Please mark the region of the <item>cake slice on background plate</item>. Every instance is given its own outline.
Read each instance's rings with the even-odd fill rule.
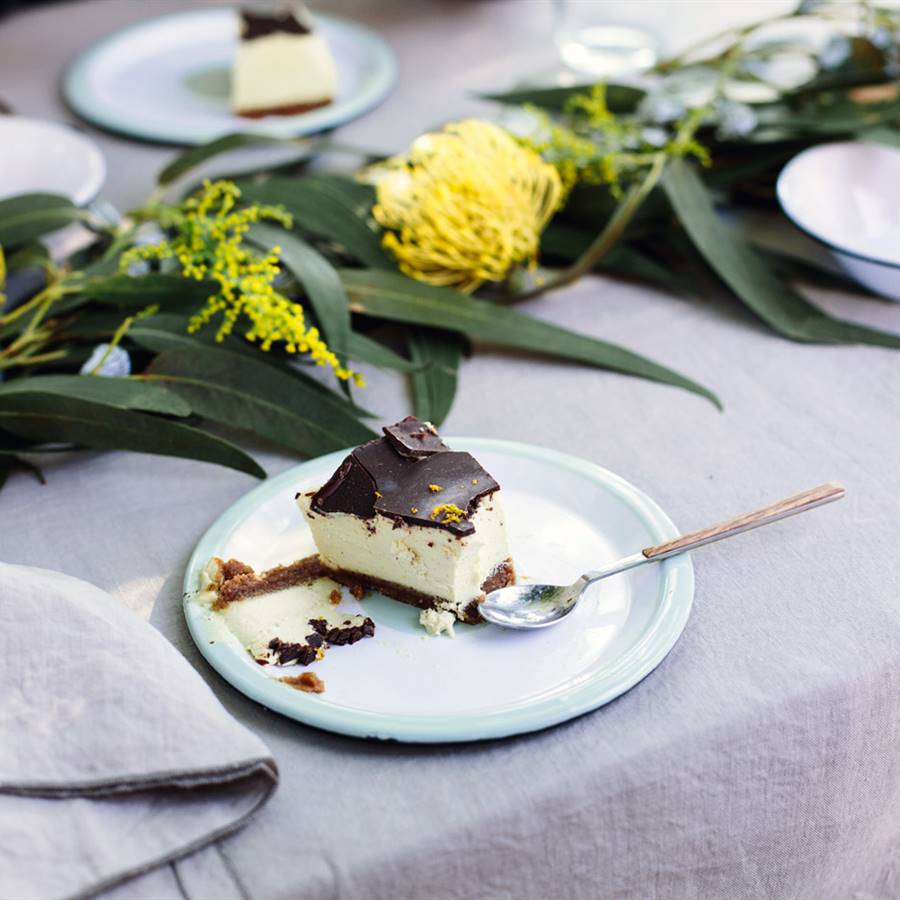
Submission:
[[[337,73],[328,45],[316,31],[314,19],[302,3],[290,3],[279,12],[267,14],[250,11],[240,11],[240,39],[232,70],[232,106],[237,115],[254,118],[270,115],[293,115],[329,104],[335,98],[337,87]]]
[[[478,605],[486,593],[515,582],[497,483],[469,453],[448,449],[431,424],[409,417],[383,429],[385,436],[353,449],[327,483],[317,490],[298,494],[296,500],[312,531],[321,562],[331,577],[357,590],[370,588],[422,609],[420,621],[430,633],[450,632],[454,621],[479,623]]]

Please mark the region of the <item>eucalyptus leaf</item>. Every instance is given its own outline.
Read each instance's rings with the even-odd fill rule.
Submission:
[[[424,328],[410,328],[406,334],[412,361],[419,366],[410,376],[413,394],[415,416],[424,421],[429,421],[438,426],[444,421],[452,406],[457,387],[459,365],[461,360],[464,342],[460,335],[453,331]]]
[[[13,455],[2,455],[0,458],[0,489],[1,491],[9,475],[14,471],[19,470],[29,472],[37,479],[40,484],[45,485],[46,479],[41,468],[34,463],[19,456]]]
[[[187,400],[196,413],[203,417],[239,430],[248,431],[305,455],[314,456],[361,443],[374,438],[374,433],[359,421],[351,406],[342,399],[310,388],[287,374],[251,358],[202,349],[165,351],[156,357],[142,378],[166,386]]]
[[[93,375],[41,375],[20,377],[0,384],[0,399],[15,394],[45,394],[50,393],[64,397],[72,397],[105,404],[124,409],[131,409],[183,417],[190,415],[191,409],[186,401],[161,385],[144,383],[131,378],[118,378]]]
[[[568,87],[526,88],[498,93],[486,93],[477,95],[482,99],[509,105],[520,106],[527,103],[550,111],[561,112],[572,98],[579,95],[589,94],[595,83],[589,82]],[[616,113],[632,113],[646,93],[643,90],[629,86],[616,84],[606,84],[606,102],[609,109]]]
[[[20,246],[13,252],[6,255],[6,272],[11,273],[30,268],[47,269],[51,266],[52,261],[48,249],[44,244],[37,241],[33,241]]]
[[[670,268],[663,265],[650,256],[620,241],[601,261],[597,268],[618,275],[642,279],[681,293],[687,292],[682,278]],[[558,222],[551,222],[543,234],[541,240],[541,255],[547,255],[573,262],[587,251],[596,236],[584,229]]]
[[[287,268],[302,285],[319,324],[322,333],[331,350],[346,365],[350,330],[349,302],[339,276],[329,261],[299,237],[275,226],[256,223],[250,229],[246,237],[250,242],[268,251],[277,244],[281,248],[280,259]]]
[[[260,355],[258,348],[235,334],[228,335],[220,342],[216,340],[216,328],[214,322],[195,332],[189,332],[190,317],[182,314],[160,312],[137,320],[127,332],[127,338],[145,349],[156,352],[172,349],[187,349],[199,347],[213,347],[233,353],[256,357]]]
[[[172,311],[197,310],[202,307],[208,297],[218,292],[218,285],[212,281],[199,281],[174,274],[149,273],[141,276],[118,274],[92,280],[82,289],[85,295],[98,302],[136,311],[151,305],[159,305],[161,309]]]
[[[698,251],[731,289],[756,315],[782,335],[796,340],[838,343],[860,343],[900,348],[900,336],[864,326],[832,318],[802,297],[761,260],[755,251],[721,220],[717,214],[707,190],[693,166],[681,158],[670,163],[663,177],[664,189],[675,211]]]
[[[37,441],[60,441],[96,448],[125,450],[188,458],[219,464],[259,477],[264,477],[265,473],[251,457],[229,442],[195,428],[157,416],[51,392],[12,392],[0,396],[0,428],[18,436]]]
[[[333,393],[327,385],[309,375],[298,362],[304,358],[278,357],[274,351],[263,353],[255,345],[233,334],[227,336],[220,342],[216,340],[214,327],[208,327],[192,334],[187,331],[189,318],[171,314],[157,314],[140,320],[132,326],[127,335],[128,339],[149,351],[182,350],[190,351],[204,348],[224,355],[223,365],[227,365],[234,355],[246,357],[276,370],[301,383],[304,388],[323,394],[361,415],[371,414]]]
[[[341,276],[350,297],[352,310],[379,318],[457,331],[488,343],[531,351],[540,354],[572,360],[683,388],[705,397],[721,408],[718,398],[706,388],[674,371],[619,346],[578,334],[507,308],[472,298],[449,288],[423,284],[396,273],[378,271],[341,270]]]
[[[68,198],[58,195],[43,193],[21,194],[5,200],[0,200],[0,245],[6,248],[19,246],[33,241],[37,238],[55,231],[85,217],[85,213],[71,202]]]
[[[260,184],[240,184],[243,202],[281,205],[293,216],[295,226],[304,233],[335,242],[350,256],[370,268],[393,269],[392,264],[383,251],[379,234],[368,221],[368,208],[359,204],[346,185],[338,186],[334,178],[326,176],[307,176],[299,179],[272,178]]]
[[[300,147],[312,154],[316,151],[318,144],[305,138],[278,137],[264,134],[239,132],[230,134],[201,145],[190,148],[179,155],[158,173],[157,180],[160,185],[169,185],[191,170],[216,156],[235,150],[252,146],[279,144]]]
[[[378,367],[407,372],[415,370],[417,366],[381,343],[374,340],[366,335],[356,332],[351,332],[348,341],[350,359],[355,361],[368,363]]]
[[[881,125],[863,130],[858,136],[863,140],[885,144],[896,148],[900,148],[900,129],[895,125]]]

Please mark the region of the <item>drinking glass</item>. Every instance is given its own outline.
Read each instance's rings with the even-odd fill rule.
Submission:
[[[556,25],[555,40],[562,59],[571,69],[600,78],[640,72],[652,67],[658,59],[662,43],[661,29],[669,10],[669,0],[570,0],[555,0]]]

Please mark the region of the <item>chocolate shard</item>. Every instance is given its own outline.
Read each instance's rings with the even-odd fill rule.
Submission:
[[[313,497],[312,510],[326,513],[343,512],[369,518],[377,513],[412,524],[443,529],[461,537],[471,534],[476,530],[470,520],[481,500],[498,489],[499,485],[470,454],[451,450],[444,445],[434,429],[411,416],[385,429],[385,438],[371,441],[355,449],[323,487]],[[409,451],[411,446],[418,450],[418,456]]]
[[[436,429],[429,423],[422,422],[413,416],[408,416],[399,422],[391,426],[383,427],[383,431],[394,450],[401,456],[415,458],[421,458],[445,451],[448,449],[441,440]]]
[[[310,34],[312,30],[312,24],[308,12],[298,3],[294,7],[271,14],[260,13],[249,10],[241,10],[240,36],[242,40],[248,41],[275,34],[286,34],[303,35]]]
[[[356,457],[356,453],[363,448],[357,448],[352,454],[345,458],[340,467],[315,495],[313,502],[314,508],[324,512],[343,512],[355,514],[363,518],[370,518],[374,513],[374,505],[376,498],[376,487],[373,479]],[[368,442],[373,445],[381,441]]]

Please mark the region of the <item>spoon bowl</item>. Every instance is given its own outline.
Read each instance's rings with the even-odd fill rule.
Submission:
[[[641,565],[670,557],[816,507],[844,497],[845,489],[837,483],[826,483],[755,511],[679,537],[660,545],[650,547],[598,570],[585,573],[571,585],[529,584],[506,587],[490,592],[479,606],[479,612],[486,621],[511,629],[529,630],[556,625],[572,612],[588,586],[597,581]]]

